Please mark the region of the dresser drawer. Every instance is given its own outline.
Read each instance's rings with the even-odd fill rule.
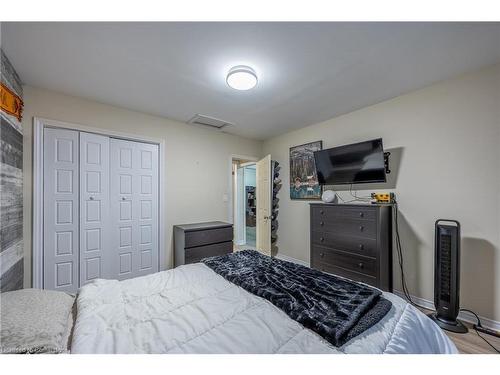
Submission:
[[[335,217],[329,217],[313,216],[312,221],[312,230],[314,231],[334,233],[340,233],[345,236],[350,236],[371,238],[376,239],[377,225],[376,221],[372,221],[355,219],[343,219]]]
[[[223,242],[232,241],[233,237],[233,227],[225,227],[223,228],[210,229],[195,231],[189,231],[185,233],[185,248],[188,248]]]
[[[311,254],[313,263],[321,263],[338,267],[352,271],[370,275],[376,278],[377,274],[377,263],[376,259],[367,257],[358,256],[354,254],[318,246],[313,246]]]
[[[347,219],[376,220],[376,207],[368,207],[364,206],[358,207],[349,206],[345,207],[339,206],[333,206],[322,205],[318,206],[312,206],[312,217],[319,216],[328,217],[332,219],[334,218],[343,219],[341,220]]]
[[[354,253],[356,254],[375,257],[377,254],[377,241],[374,239],[356,236],[348,236],[327,232],[311,231],[311,243],[325,247],[331,247],[336,249]]]
[[[318,262],[313,264],[313,268],[325,272],[340,276],[354,281],[361,282],[377,287],[378,287],[378,282],[377,278],[371,275],[355,272],[345,269],[331,265]]]
[[[185,250],[185,264],[199,262],[201,259],[214,256],[222,255],[230,253],[233,251],[233,245],[232,241],[230,242],[226,242],[215,244],[197,247]]]

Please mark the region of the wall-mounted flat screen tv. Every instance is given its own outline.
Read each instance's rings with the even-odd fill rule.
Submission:
[[[368,141],[331,148],[314,152],[315,164],[319,183],[323,185],[331,185],[350,184],[367,183],[386,182],[386,177],[384,159],[384,154],[382,138]]]

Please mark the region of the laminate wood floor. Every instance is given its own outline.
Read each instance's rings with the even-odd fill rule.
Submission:
[[[483,339],[481,339],[473,328],[471,324],[464,322],[465,325],[469,328],[469,332],[465,334],[460,334],[447,331],[444,331],[448,336],[454,343],[461,354],[497,354],[495,350],[488,345]],[[500,338],[482,333],[480,332],[479,334],[489,341],[493,345],[498,349],[500,349]],[[428,314],[432,312],[426,309],[420,308],[423,313]]]

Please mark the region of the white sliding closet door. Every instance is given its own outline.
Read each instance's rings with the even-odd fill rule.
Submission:
[[[111,228],[109,214],[109,184],[110,178],[109,157],[110,153],[109,146],[109,137],[105,136],[81,132],[80,137],[80,286],[96,278],[113,278],[112,266],[113,260],[111,256],[110,241]]]
[[[110,139],[111,193],[111,202],[112,250],[114,254],[114,278],[124,279],[143,275],[158,271],[158,172],[158,145],[115,139]]]
[[[76,131],[46,128],[44,132],[44,190],[43,195],[44,201],[43,254],[44,258],[43,273],[43,288],[48,289],[73,292],[78,289],[79,279],[79,213],[79,133]]]

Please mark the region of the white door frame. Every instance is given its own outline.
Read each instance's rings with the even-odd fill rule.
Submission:
[[[240,246],[246,244],[246,203],[244,191],[245,172],[245,168],[240,165],[238,165],[235,170],[236,174],[234,177],[235,182],[233,186],[234,200],[234,213],[236,216],[233,223],[234,229],[235,238],[233,240],[236,245]]]
[[[41,289],[43,286],[43,180],[44,176],[43,169],[43,132],[44,128],[57,128],[87,132],[126,140],[157,144],[159,148],[159,221],[158,227],[159,243],[159,255],[158,259],[159,263],[159,270],[162,271],[166,269],[166,232],[164,227],[166,222],[165,216],[166,212],[165,155],[165,140],[161,139],[126,133],[109,130],[105,130],[84,125],[65,122],[37,117],[33,117],[33,210],[32,233],[32,287]]]

